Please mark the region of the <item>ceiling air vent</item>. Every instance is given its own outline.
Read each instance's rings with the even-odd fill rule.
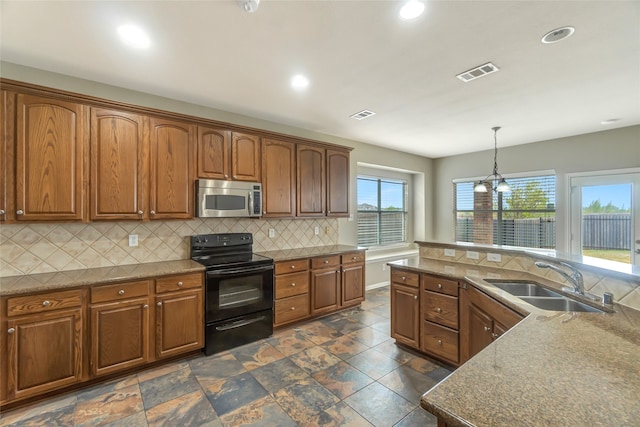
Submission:
[[[489,62],[489,63],[484,64],[459,74],[456,77],[464,82],[468,82],[475,79],[482,77],[495,72],[499,71],[499,68],[493,64]]]
[[[362,111],[352,114],[350,117],[357,120],[362,120],[368,117],[375,115],[376,113],[369,110],[362,110]]]

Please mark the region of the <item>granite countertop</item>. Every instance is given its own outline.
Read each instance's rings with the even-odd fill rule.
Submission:
[[[365,250],[367,248],[345,245],[327,245],[329,246],[324,246],[305,248],[300,248],[281,250],[277,250],[264,252],[260,252],[257,254],[274,259],[274,261],[282,261],[319,256],[340,254],[348,252]]]
[[[392,263],[409,269],[442,275],[466,281],[521,313],[530,315],[455,371],[448,377],[421,397],[421,406],[446,422],[448,427],[469,426],[481,427],[486,426],[616,426],[637,425],[640,418],[640,311],[616,304],[613,308],[614,313],[556,312],[538,309],[489,284],[484,278],[516,280],[532,280],[559,290],[559,284],[532,274],[415,258]]]
[[[89,285],[114,283],[129,280],[135,280],[151,277],[204,271],[206,267],[191,260],[176,260],[171,261],[148,263],[65,271],[18,276],[0,277],[0,296],[9,296],[35,292],[65,289]]]

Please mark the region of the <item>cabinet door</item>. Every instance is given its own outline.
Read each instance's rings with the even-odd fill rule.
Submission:
[[[314,315],[333,311],[339,309],[340,299],[340,274],[339,270],[329,270],[311,271],[311,314]]]
[[[234,132],[233,131],[231,139],[231,171],[233,180],[259,182],[261,177],[260,174],[260,138],[257,136]]]
[[[161,358],[204,348],[203,290],[190,291],[170,293],[165,296],[156,298],[156,357]]]
[[[193,165],[192,149],[195,131],[195,126],[186,123],[157,118],[151,118],[150,122],[151,132],[150,157],[150,219],[189,219],[193,217],[193,196],[195,189],[192,171]]]
[[[469,357],[471,357],[478,353],[492,342],[493,322],[491,318],[485,313],[474,305],[472,303],[469,307],[469,344]]]
[[[391,284],[391,335],[399,343],[404,344],[419,349],[419,329],[420,325],[419,310],[419,289],[397,284]]]
[[[16,182],[16,220],[83,220],[83,192],[85,165],[85,139],[83,106],[79,104],[42,97],[19,94],[17,98]]]
[[[133,300],[128,300],[91,306],[91,343],[90,368],[92,376],[98,376],[111,373],[149,362],[149,302],[147,297]]]
[[[327,189],[327,216],[336,217],[344,217],[349,216],[349,186],[350,182],[349,167],[349,152],[327,149],[326,153],[327,169],[326,167]]]
[[[310,146],[298,145],[297,152],[297,216],[314,217],[318,217],[325,216],[326,207],[325,204],[326,191],[325,178],[325,149]]]
[[[295,216],[296,203],[295,199],[296,195],[295,176],[295,145],[292,143],[270,139],[263,139],[262,144],[262,169],[263,211],[264,216],[269,217],[291,217]]]
[[[347,265],[343,265],[342,270],[342,305],[346,306],[358,304],[364,300],[365,295],[364,264],[349,264]]]
[[[198,173],[198,178],[213,179],[230,179],[229,175],[230,159],[230,143],[231,131],[222,129],[198,126],[197,155]]]
[[[78,308],[18,317],[8,320],[7,324],[9,333],[7,337],[7,394],[9,399],[16,399],[36,395],[79,382],[82,378],[83,330],[82,310]]]
[[[9,215],[12,206],[8,203],[13,197],[12,185],[14,173],[13,170],[13,162],[8,160],[14,158],[13,152],[14,146],[14,131],[13,120],[15,108],[15,94],[5,91],[0,91],[0,222],[13,218],[13,212]]]
[[[148,134],[143,116],[115,110],[91,109],[91,125],[90,148],[91,170],[90,193],[91,201],[90,214],[92,220],[109,219],[140,219],[149,215],[145,202],[147,198],[146,190],[147,186],[146,176],[148,169]]]

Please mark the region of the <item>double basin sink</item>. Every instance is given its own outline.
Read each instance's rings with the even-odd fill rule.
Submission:
[[[485,281],[502,290],[534,306],[545,310],[556,311],[585,312],[593,312],[602,313],[603,311],[599,309],[562,295],[559,293],[532,282],[521,282],[498,280],[485,279]]]

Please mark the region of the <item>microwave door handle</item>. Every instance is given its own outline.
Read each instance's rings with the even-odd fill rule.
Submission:
[[[248,206],[248,213],[250,217],[252,215],[254,211],[254,207],[253,192],[251,191],[249,191],[248,196],[248,201],[249,199]]]

